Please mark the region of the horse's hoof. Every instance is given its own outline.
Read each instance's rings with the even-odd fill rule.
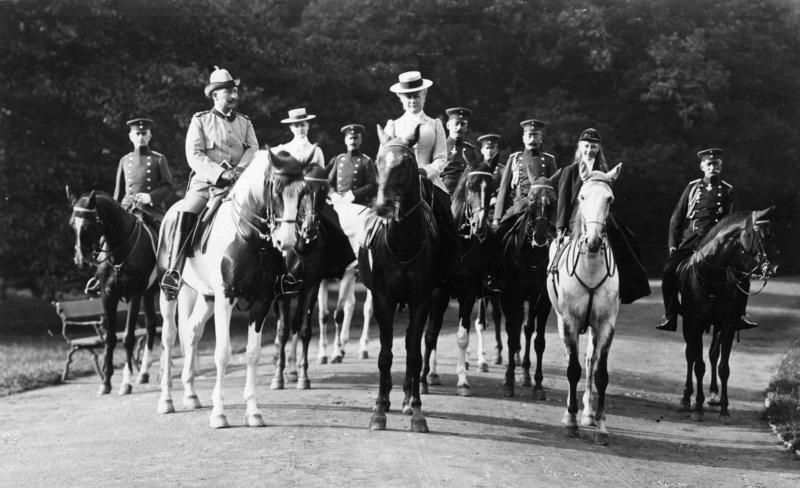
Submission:
[[[284,380],[281,378],[273,378],[271,382],[270,387],[272,390],[280,390],[284,389]]]
[[[503,396],[506,397],[514,397],[515,389],[513,385],[504,385],[503,388]]]
[[[606,432],[599,432],[599,431],[595,433],[594,439],[594,443],[598,445],[607,446],[608,444],[608,433]]]
[[[457,393],[458,395],[463,397],[467,397],[471,396],[470,386],[467,384],[463,385],[458,385],[457,388]]]
[[[720,422],[724,425],[729,425],[732,423],[732,419],[730,415],[728,414],[720,414],[719,419],[720,417]]]
[[[297,371],[291,371],[287,373],[286,374],[286,379],[290,382],[296,382],[298,379],[298,375]]]
[[[265,427],[266,425],[261,414],[259,412],[254,414],[246,414],[244,421],[245,425],[249,427]]]
[[[540,387],[534,387],[534,392],[533,390],[535,400],[540,401],[545,401],[547,400],[546,395],[546,393],[542,386],[538,386]]]
[[[429,388],[427,383],[420,383],[420,394],[426,395],[429,394]]]
[[[429,374],[428,377],[428,383],[431,385],[441,385],[441,380],[438,374]]]
[[[219,414],[210,416],[209,423],[210,427],[215,429],[228,428],[229,426],[228,422],[224,414]]]
[[[567,437],[576,438],[580,437],[580,434],[579,429],[577,425],[568,425],[566,426],[565,427],[565,432]]]
[[[719,406],[720,404],[720,397],[716,394],[711,394],[706,403],[710,406]]]
[[[372,415],[369,426],[369,430],[386,430],[386,415],[376,413]]]
[[[190,395],[183,398],[183,405],[184,409],[190,410],[194,410],[202,408],[202,405],[197,395]]]
[[[426,420],[421,414],[414,416],[411,420],[410,428],[412,432],[423,433],[428,433],[429,431]]]
[[[586,415],[582,416],[581,421],[581,425],[588,427],[597,426],[595,418],[596,417],[592,414],[588,414],[590,415]]]
[[[413,414],[413,410],[410,404],[404,404],[402,408],[402,414],[405,415],[411,415]]]
[[[362,360],[369,359],[369,354],[367,350],[362,350],[360,353],[360,357]]]
[[[143,373],[137,376],[137,384],[148,384],[149,382],[149,373]]]
[[[174,404],[171,398],[166,400],[159,401],[157,408],[157,413],[162,414],[170,414],[175,412]]]
[[[98,389],[98,393],[97,391],[98,396],[110,394],[111,390],[111,385],[109,384],[102,384]]]
[[[319,358],[318,356],[317,363],[319,365],[324,365],[328,363],[328,357],[326,356],[320,356]]]
[[[310,379],[308,378],[304,378],[298,380],[296,388],[299,390],[307,390],[311,388],[310,385]]]
[[[335,356],[331,359],[331,364],[341,364],[343,361],[343,357],[339,355]]]
[[[132,392],[132,386],[130,383],[126,383],[121,385],[117,395],[121,396],[130,395]]]
[[[700,422],[704,420],[704,412],[700,412],[694,411],[691,414],[691,420],[696,422]]]
[[[522,376],[522,386],[525,387],[531,387],[532,385],[531,377],[528,371],[523,371]]]
[[[515,352],[514,358],[515,364],[519,365],[520,364],[522,363],[521,358],[519,352],[517,352],[516,354]]]
[[[503,363],[503,359],[501,355],[497,355],[494,360],[494,364],[497,365],[502,365]]]
[[[480,362],[478,366],[480,372],[484,373],[488,373],[489,371],[489,367],[488,363],[484,362]]]

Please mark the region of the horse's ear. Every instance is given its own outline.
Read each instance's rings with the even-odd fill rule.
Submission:
[[[281,169],[282,165],[281,161],[273,151],[271,147],[265,146],[268,156],[268,161],[270,166],[277,169]]]
[[[758,210],[753,212],[753,222],[754,224],[762,220],[775,210],[776,207],[774,205],[766,209]]]
[[[416,144],[420,137],[420,124],[417,124],[412,134],[409,135],[404,138],[404,142],[410,147],[410,146],[414,146]]]
[[[612,182],[616,181],[619,176],[620,173],[622,168],[622,163],[618,163],[617,165],[608,172],[607,171],[606,175],[611,181]]]
[[[87,208],[91,209],[96,207],[96,191],[92,190],[89,196],[89,198],[87,204]]]
[[[386,143],[389,139],[388,135],[380,125],[381,124],[376,124],[376,129],[379,140],[380,145],[382,145]]]
[[[71,208],[75,204],[78,198],[71,190],[69,186],[70,185],[65,185],[66,198],[70,204]]]

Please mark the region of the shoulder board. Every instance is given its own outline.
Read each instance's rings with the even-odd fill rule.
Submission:
[[[160,157],[163,158],[164,156],[163,154],[156,151],[151,150],[151,151],[156,157]]]
[[[690,181],[689,185],[694,185],[699,183],[699,182],[703,179],[700,178]]]
[[[722,179],[722,184],[729,189],[733,189],[733,186],[727,182],[723,180]]]
[[[522,155],[522,151],[518,151],[513,153],[509,156],[509,159],[514,158],[520,157]]]
[[[470,148],[475,149],[475,146],[469,142],[465,140],[464,145]]]
[[[250,119],[248,116],[237,111],[234,111],[233,113],[238,116],[242,117],[247,120],[251,120]]]
[[[212,111],[211,110],[208,110],[204,111],[198,112],[193,115],[193,117],[198,117],[203,115],[208,114]]]
[[[546,157],[548,157],[554,159],[555,159],[553,155],[549,153],[543,152],[542,151],[542,155]]]

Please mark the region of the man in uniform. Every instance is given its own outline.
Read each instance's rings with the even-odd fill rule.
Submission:
[[[239,79],[233,79],[227,70],[215,67],[205,88],[205,96],[213,101],[213,109],[194,114],[187,132],[185,148],[187,160],[192,170],[189,186],[179,211],[170,253],[169,267],[161,281],[161,287],[168,300],[174,299],[181,284],[181,274],[185,258],[185,247],[197,220],[197,216],[209,200],[209,191],[211,187],[222,188],[232,185],[251,160],[258,148],[258,144],[252,124],[248,117],[234,110],[238,103],[238,93]]]
[[[153,120],[145,118],[136,118],[125,122],[129,129],[129,138],[133,146],[133,151],[120,158],[117,170],[115,187],[113,198],[120,203],[125,210],[130,211],[137,207],[142,211],[143,220],[157,231],[166,208],[166,203],[172,196],[174,190],[172,176],[165,156],[150,149],[149,144],[152,137]],[[100,265],[94,277],[90,278],[85,288],[85,294],[98,294],[102,288],[101,279],[107,266]]]
[[[470,109],[462,107],[446,108],[448,119],[446,126],[448,131],[447,146],[447,163],[442,171],[440,176],[448,192],[452,196],[459,180],[467,167],[473,167],[481,160],[475,147],[464,139],[468,131],[469,121],[472,113]]]
[[[350,203],[354,203],[367,206],[374,199],[377,193],[377,170],[375,164],[371,158],[360,151],[363,138],[364,126],[359,124],[350,124],[340,128],[344,136],[344,142],[348,151],[333,158],[328,165],[328,179],[334,190],[332,197],[334,203],[339,200]]]
[[[669,255],[664,267],[662,279],[662,291],[665,309],[665,315],[656,329],[670,331],[677,331],[677,317],[679,309],[678,296],[679,288],[677,270],[680,263],[694,252],[705,235],[725,216],[732,212],[735,204],[735,192],[732,186],[720,178],[723,150],[718,148],[709,148],[697,153],[704,177],[690,182],[683,192],[671,216],[668,241]],[[740,309],[741,317],[736,330],[750,329],[758,326],[745,315],[747,296],[740,292],[735,304]]]
[[[520,122],[523,132],[522,139],[524,146],[524,150],[511,154],[504,169],[498,193],[493,221],[493,227],[497,227],[501,219],[505,220],[526,210],[531,183],[538,177],[552,177],[558,171],[554,156],[541,150],[543,139],[543,129],[546,123],[536,119],[531,119]],[[513,200],[510,208],[506,209],[507,200]]]

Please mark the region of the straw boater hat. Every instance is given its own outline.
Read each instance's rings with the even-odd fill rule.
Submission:
[[[210,75],[208,84],[205,88],[205,94],[207,98],[210,98],[213,91],[224,88],[229,88],[238,87],[240,83],[240,79],[234,79],[226,69],[222,69],[215,65],[215,69]]]
[[[403,93],[410,93],[420,91],[429,88],[434,83],[430,80],[422,78],[420,71],[410,71],[402,73],[397,77],[399,81],[390,87],[391,92],[400,94]]]
[[[297,109],[293,109],[288,111],[289,117],[280,121],[283,124],[290,124],[314,119],[317,116],[307,113],[305,108],[299,108]]]

